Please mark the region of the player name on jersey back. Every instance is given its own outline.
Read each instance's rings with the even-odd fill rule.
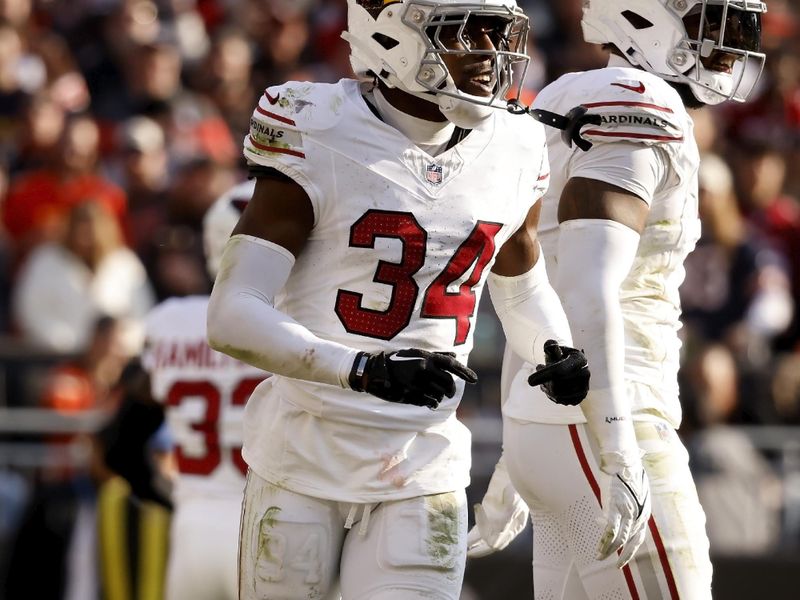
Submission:
[[[251,369],[248,365],[210,348],[204,336],[192,339],[159,339],[152,344],[149,350],[151,355],[152,365],[155,369],[188,369],[193,368],[225,371],[232,369],[246,370]]]

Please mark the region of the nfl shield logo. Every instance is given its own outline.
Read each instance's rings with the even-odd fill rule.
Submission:
[[[443,167],[433,163],[427,165],[426,170],[426,178],[427,182],[433,185],[438,185],[442,183],[443,177]]]

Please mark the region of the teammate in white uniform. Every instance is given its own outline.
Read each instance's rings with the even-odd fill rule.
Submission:
[[[466,514],[464,489],[469,480],[470,435],[454,415],[465,383],[476,379],[466,366],[481,291],[487,278],[502,318],[517,322],[514,348],[533,362],[544,362],[544,341],[571,342],[565,315],[548,281],[535,238],[538,202],[549,177],[543,128],[533,120],[503,112],[513,61],[524,67],[527,20],[512,0],[471,2],[350,0],[347,33],[356,72],[367,77],[368,86],[351,79],[330,85],[293,82],[267,89],[254,113],[244,151],[257,182],[255,193],[226,249],[209,308],[209,338],[213,346],[276,374],[257,388],[246,410],[244,457],[249,466],[240,542],[240,591],[243,598],[328,598],[365,599],[458,598],[465,564]],[[559,345],[564,355],[552,386],[554,398],[586,394],[586,360],[579,351]]]
[[[759,51],[761,2],[716,0],[593,0],[584,4],[582,25],[586,41],[604,44],[613,52],[607,69],[565,75],[541,91],[534,106],[555,111],[581,104],[602,119],[582,132],[595,145],[585,154],[548,134],[552,182],[544,198],[539,234],[548,269],[568,316],[577,348],[584,349],[592,369],[589,395],[579,408],[558,406],[541,399],[532,403],[525,380],[534,368],[508,355],[504,375],[511,391],[503,409],[505,463],[512,482],[531,509],[534,531],[534,586],[536,598],[681,598],[694,600],[711,597],[711,566],[704,517],[687,463],[687,454],[676,433],[681,417],[678,390],[680,308],[678,290],[684,276],[682,264],[698,238],[697,189],[698,153],[687,109],[731,99],[743,100],[756,82],[765,58]]]
[[[206,339],[207,295],[167,299],[151,311],[146,319],[146,347],[142,363],[150,378],[153,397],[164,403],[167,422],[175,438],[178,472],[173,498],[174,503],[166,589],[167,600],[237,600],[237,549],[239,520],[247,467],[241,456],[244,405],[255,387],[265,378],[265,372],[209,348]],[[215,276],[221,258],[222,250],[241,214],[236,204],[249,202],[255,182],[246,182],[235,187],[212,205],[204,219],[204,242],[209,272]]]

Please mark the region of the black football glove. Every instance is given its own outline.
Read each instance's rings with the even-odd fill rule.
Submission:
[[[437,408],[445,395],[449,398],[454,396],[456,389],[454,375],[469,383],[477,383],[477,375],[470,369],[458,362],[452,353],[435,353],[413,348],[388,353],[384,352],[373,354],[361,352],[356,357],[349,379],[352,389],[369,393],[388,401],[427,407],[431,409]]]
[[[554,340],[547,340],[544,345],[544,351],[546,359],[546,365],[536,365],[536,371],[528,379],[529,385],[534,386],[541,385],[542,389],[551,401],[563,405],[578,405],[586,396],[588,391],[590,375],[587,359],[583,351],[560,345]]]

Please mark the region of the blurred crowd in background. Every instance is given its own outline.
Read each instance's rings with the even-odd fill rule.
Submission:
[[[216,197],[247,175],[240,149],[253,108],[266,86],[291,80],[332,82],[349,75],[348,45],[338,36],[346,24],[345,0],[0,0],[0,350],[3,386],[0,407],[46,407],[61,413],[116,409],[123,366],[141,348],[143,315],[165,298],[210,292],[201,243],[201,218]],[[800,449],[759,442],[749,426],[800,426],[800,7],[795,0],[768,0],[769,13],[763,18],[764,75],[749,102],[709,108],[694,113],[696,137],[703,157],[700,178],[701,241],[687,262],[682,297],[684,311],[683,428],[709,521],[713,550],[757,552],[800,544],[800,464]],[[522,0],[533,27],[524,101],[530,102],[544,85],[566,72],[604,66],[607,55],[582,41],[580,23],[581,0]],[[466,396],[461,413],[468,418],[499,418],[498,375],[503,333],[484,301],[472,362],[483,382]],[[0,455],[0,557],[5,559],[36,480],[74,478],[74,472],[40,470],[21,479],[3,465],[7,452]],[[731,531],[732,510],[752,514]],[[14,433],[0,429],[1,440],[12,440]]]

